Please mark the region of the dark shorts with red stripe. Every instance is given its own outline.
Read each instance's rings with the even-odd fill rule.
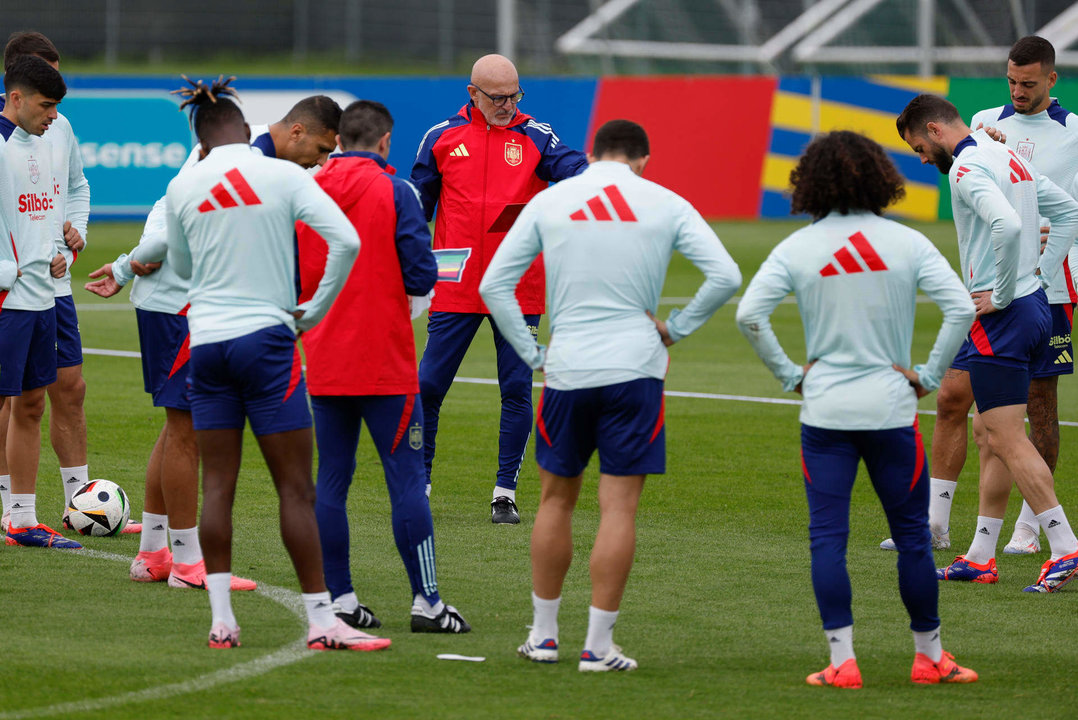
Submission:
[[[558,476],[575,477],[583,471],[595,449],[599,451],[600,473],[621,476],[665,473],[665,434],[663,380],[643,378],[622,383],[592,388],[564,391],[544,387],[537,413],[537,437],[536,454],[538,466]]]
[[[1027,401],[1029,383],[1038,369],[1052,364],[1057,355],[1051,355],[1049,342],[1052,328],[1052,314],[1043,289],[1014,300],[1006,309],[980,316],[974,323],[969,336],[951,366],[968,372],[979,412],[1006,405],[1023,404]]]
[[[312,425],[299,353],[294,334],[285,325],[275,325],[240,337],[220,342],[198,345],[191,348],[189,396],[195,430],[242,429],[247,418],[255,435],[260,436],[306,428]]]
[[[55,297],[57,367],[61,368],[79,366],[83,361],[80,328],[73,295]]]
[[[57,380],[56,349],[56,325],[54,307],[42,311],[3,309],[0,313],[0,397],[19,396],[23,391],[32,390],[52,384]]]
[[[188,325],[186,315],[136,309],[136,314],[140,343],[145,392],[152,394],[154,406],[190,411],[191,406],[188,398],[187,387],[190,354]]]

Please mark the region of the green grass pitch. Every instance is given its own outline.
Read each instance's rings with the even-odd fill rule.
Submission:
[[[576,672],[575,656],[584,641],[588,600],[587,554],[596,528],[595,467],[589,468],[575,524],[576,558],[568,576],[560,620],[563,661],[554,667],[528,663],[514,656],[531,619],[528,541],[539,489],[530,450],[517,493],[524,522],[512,528],[489,523],[489,500],[496,460],[498,392],[494,385],[456,383],[443,408],[432,502],[441,592],[475,627],[468,636],[414,636],[408,630],[410,591],[392,540],[388,499],[373,446],[363,437],[350,502],[353,570],[358,596],[380,616],[393,648],[380,653],[314,653],[300,649],[306,626],[294,606],[297,584],[278,535],[275,495],[252,437],[248,436],[235,511],[234,572],[282,592],[233,594],[244,647],[228,653],[205,648],[210,611],[205,594],[129,582],[126,567],[138,548],[138,537],[86,538],[87,554],[0,547],[0,718],[85,717],[632,718],[883,718],[1075,716],[1071,699],[1078,659],[1078,590],[1045,596],[1022,594],[1046,557],[999,556],[1001,582],[996,586],[940,585],[943,645],[982,676],[977,686],[919,687],[908,682],[913,645],[897,590],[895,555],[876,548],[888,534],[881,509],[864,477],[855,487],[849,560],[854,591],[855,641],[866,687],[857,693],[807,687],[802,679],[828,662],[810,582],[806,505],[800,475],[796,406],[688,397],[667,398],[668,473],[648,480],[639,514],[637,556],[614,639],[641,663],[637,673],[589,676]],[[87,354],[85,364],[91,476],[119,481],[141,513],[145,460],[164,419],[143,393],[138,359]],[[732,305],[721,309],[701,331],[673,347],[667,390],[778,398],[782,391],[734,327]],[[85,348],[138,350],[134,315],[124,295],[105,302],[80,290],[88,272],[137,242],[138,224],[95,224],[74,272]],[[725,223],[716,228],[748,280],[773,245],[797,223]],[[970,542],[976,511],[976,454],[971,451],[953,511],[952,551],[936,553],[944,565]],[[1058,491],[1074,522],[1078,521],[1076,431],[1063,426]],[[54,456],[45,440],[39,477],[39,517],[58,524],[62,498]],[[492,340],[484,328],[459,372],[463,377],[495,378]],[[775,312],[776,329],[793,358],[805,352],[796,307],[785,303]],[[671,264],[664,297],[691,296],[702,276],[679,256]],[[921,304],[915,341],[914,362],[926,359],[940,316],[932,304]],[[953,261],[957,254],[951,225],[919,225]],[[1077,421],[1075,381],[1065,377],[1059,387],[1062,420]],[[486,657],[482,664],[437,660],[439,652]],[[1019,507],[1015,499],[1004,525],[1008,534]],[[930,438],[934,419],[922,415],[921,430]]]

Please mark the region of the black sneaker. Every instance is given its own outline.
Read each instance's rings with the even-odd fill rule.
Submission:
[[[497,524],[518,524],[520,521],[519,513],[514,501],[506,496],[497,496],[491,503],[491,522]]]
[[[471,631],[471,627],[455,608],[446,604],[440,614],[435,617],[428,616],[419,606],[413,606],[411,617],[411,632],[416,633],[466,633]]]
[[[381,627],[381,622],[372,612],[369,608],[361,604],[351,613],[344,611],[338,603],[333,603],[333,609],[335,616],[339,618],[348,625],[355,629],[366,628],[376,628]]]

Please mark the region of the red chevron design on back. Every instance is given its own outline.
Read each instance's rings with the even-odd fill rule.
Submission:
[[[201,214],[220,209],[225,209],[237,207],[241,204],[248,206],[261,204],[261,200],[238,170],[235,168],[225,173],[225,177],[239,196],[239,202],[226,185],[222,182],[217,183],[210,191],[212,199],[204,200],[197,208]]]
[[[840,273],[834,262],[829,262],[818,273],[823,277],[829,277],[844,274],[853,274],[865,272],[857,257],[848,247],[844,246],[834,253],[833,258],[845,273]],[[859,231],[848,237],[851,244],[860,256],[860,260],[867,266],[869,272],[880,272],[888,269],[885,263],[865,236]]]
[[[1028,171],[1015,154],[1011,151],[1012,158],[1009,164],[1009,166],[1012,171],[1010,178],[1012,183],[1016,183],[1024,181],[1032,181],[1033,179]]]
[[[627,222],[637,222],[637,218],[617,186],[612,184],[603,188],[606,198],[620,221]],[[598,195],[591,198],[586,202],[586,206],[591,212],[596,221],[610,221],[614,219],[603,200],[603,195]],[[570,215],[570,220],[577,221],[585,221],[589,220],[588,214],[581,208]]]

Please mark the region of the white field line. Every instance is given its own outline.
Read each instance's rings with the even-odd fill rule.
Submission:
[[[58,716],[78,716],[103,709],[135,703],[152,701],[202,691],[216,686],[257,676],[315,655],[306,648],[305,635],[295,641],[275,651],[225,669],[204,674],[191,679],[105,697],[70,701],[48,706],[5,711],[0,713],[0,720],[20,718]],[[256,592],[285,607],[306,625],[306,615],[300,595],[292,590],[259,583]],[[73,557],[88,557],[130,564],[133,557],[89,549],[78,551],[68,551]]]
[[[709,393],[665,390],[664,394],[669,397],[675,397],[766,404],[800,406],[802,401],[789,398],[779,398]],[[83,353],[87,355],[95,355],[137,358],[141,357],[139,352],[84,348]],[[467,384],[490,385],[498,385],[498,380],[489,378],[476,378],[456,376],[454,382]],[[1058,425],[1066,427],[1078,427],[1078,421],[1068,421],[1060,420]],[[936,411],[918,409],[917,414],[936,416]],[[542,382],[533,382],[533,387],[539,388],[544,386]]]

